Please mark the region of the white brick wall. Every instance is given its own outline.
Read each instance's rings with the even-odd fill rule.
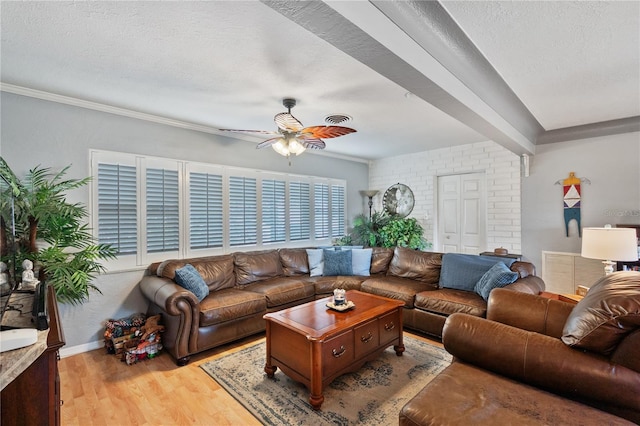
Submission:
[[[435,225],[434,191],[438,176],[474,172],[484,172],[486,176],[487,190],[487,250],[492,250],[497,247],[503,247],[514,253],[521,253],[521,191],[520,157],[492,141],[435,150],[372,161],[369,170],[369,188],[381,190],[374,200],[373,210],[382,210],[382,197],[386,188],[399,182],[408,185],[413,191],[415,198],[415,206],[410,216],[418,219],[425,229],[425,235],[428,241],[433,242]]]

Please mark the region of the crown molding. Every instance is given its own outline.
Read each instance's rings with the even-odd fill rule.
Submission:
[[[254,145],[262,141],[252,136],[234,133],[223,132],[218,129],[212,127],[194,123],[141,112],[133,110],[82,99],[29,88],[8,83],[0,82],[0,91],[43,100],[92,110],[170,126],[185,129],[216,135],[227,138],[235,139],[253,143]],[[350,161],[368,164],[369,160],[363,158],[350,156],[315,150],[307,150],[306,153]]]

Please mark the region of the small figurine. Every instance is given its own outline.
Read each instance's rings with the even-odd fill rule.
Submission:
[[[22,281],[20,287],[21,290],[35,290],[36,285],[39,283],[39,280],[35,279],[33,268],[33,263],[30,259],[25,259],[22,264],[23,271],[22,274]]]
[[[3,295],[7,294],[11,291],[11,287],[8,281],[7,266],[4,262],[0,262],[0,294]]]

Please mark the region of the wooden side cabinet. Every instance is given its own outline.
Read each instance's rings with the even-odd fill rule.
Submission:
[[[16,425],[60,425],[60,409],[61,405],[60,390],[60,381],[58,368],[59,350],[65,344],[63,331],[60,322],[55,294],[52,287],[48,287],[48,301],[49,323],[50,328],[47,338],[47,348],[30,366],[1,391],[1,422],[3,426]]]

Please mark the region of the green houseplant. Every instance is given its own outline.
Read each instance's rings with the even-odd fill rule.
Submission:
[[[0,173],[3,179],[2,192],[2,201],[0,205],[3,246],[11,246],[14,252],[12,257],[3,252],[3,259],[8,263],[15,262],[14,269],[18,269],[25,258],[31,259],[40,270],[40,280],[46,279],[55,290],[58,300],[65,303],[78,304],[87,300],[90,288],[101,292],[91,281],[105,269],[99,261],[115,258],[115,249],[108,245],[95,243],[90,229],[85,222],[88,215],[86,206],[79,203],[70,203],[65,200],[67,191],[87,185],[91,178],[77,179],[63,179],[70,166],[65,167],[59,173],[54,173],[51,169],[38,166],[29,170],[23,179],[19,179],[11,169],[4,159],[0,156]],[[8,229],[9,223],[15,223],[15,238],[9,241],[8,235],[13,236],[13,230]]]
[[[423,236],[424,230],[418,221],[414,218],[405,218],[394,215],[390,215],[384,211],[373,213],[370,218],[362,213],[354,218],[352,231],[350,235],[352,244],[361,245],[368,247],[380,246],[381,247],[393,247],[398,246],[407,247],[415,249],[423,249],[429,246]]]

